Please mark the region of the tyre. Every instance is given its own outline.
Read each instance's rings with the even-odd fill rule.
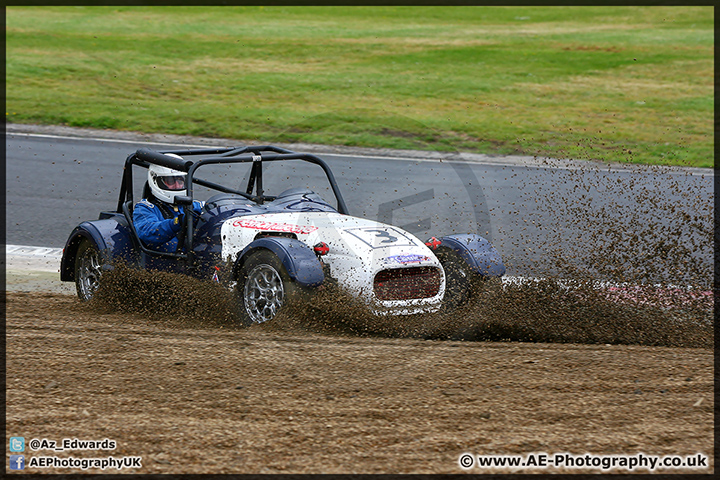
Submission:
[[[75,259],[75,280],[77,295],[81,301],[87,301],[91,299],[99,287],[102,273],[102,263],[100,259],[100,254],[96,246],[89,240],[83,239],[80,243]]]
[[[236,291],[241,310],[241,316],[246,324],[262,323],[273,319],[295,294],[296,288],[276,255],[266,250],[261,250],[251,254],[243,265],[237,278]]]
[[[443,303],[443,310],[447,312],[451,312],[464,305],[469,301],[471,292],[473,272],[464,260],[452,250],[444,250],[436,254],[444,269],[446,281]]]

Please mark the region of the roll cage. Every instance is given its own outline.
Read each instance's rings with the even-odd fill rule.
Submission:
[[[338,213],[348,214],[347,208],[332,172],[323,159],[307,153],[298,153],[275,146],[245,146],[201,149],[178,149],[158,151],[143,147],[126,158],[116,212],[123,214],[128,222],[133,243],[137,249],[149,254],[185,260],[189,266],[193,264],[193,250],[194,220],[193,215],[183,215],[185,224],[179,236],[179,247],[175,253],[161,252],[147,248],[140,240],[132,220],[131,210],[135,202],[133,196],[133,166],[148,168],[151,164],[163,166],[187,173],[186,186],[188,196],[176,197],[176,205],[193,205],[193,185],[200,185],[224,193],[239,195],[257,204],[273,200],[277,197],[265,195],[263,188],[263,164],[267,162],[295,160],[301,160],[320,166],[325,173],[336,200]],[[219,164],[233,164],[236,163],[252,163],[247,186],[245,192],[197,177],[196,172],[202,165]],[[175,154],[184,158],[180,159],[165,154]],[[187,157],[205,157],[194,160]]]

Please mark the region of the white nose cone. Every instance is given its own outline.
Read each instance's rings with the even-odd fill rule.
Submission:
[[[235,261],[239,253],[260,235],[269,233],[293,236],[310,247],[324,241],[329,247],[329,254],[322,256],[322,261],[330,266],[332,276],[338,280],[339,285],[351,293],[386,308],[403,310],[395,313],[412,313],[436,309],[442,300],[445,280],[440,262],[426,245],[413,235],[397,227],[369,220],[329,212],[297,212],[242,216],[226,220],[221,229],[223,258]],[[423,298],[405,298],[401,300],[381,300],[374,294],[376,275],[383,270],[414,269],[405,271],[402,275],[394,275],[392,285],[404,289],[398,282],[416,272],[419,267],[431,267],[438,269],[439,287],[436,294]],[[430,270],[424,268],[423,275]],[[389,275],[383,272],[383,279]]]

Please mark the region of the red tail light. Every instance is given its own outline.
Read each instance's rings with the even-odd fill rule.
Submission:
[[[442,281],[442,275],[438,268],[434,267],[414,267],[407,268],[384,270],[377,273],[374,280],[374,290],[376,298],[380,300],[404,300],[428,298],[437,295]]]

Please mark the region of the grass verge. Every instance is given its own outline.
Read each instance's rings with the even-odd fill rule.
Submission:
[[[265,143],[298,141],[359,146],[472,151],[489,154],[518,154],[611,161],[710,167],[713,163],[714,14],[712,7],[116,7],[7,7],[6,43],[7,121],[234,138]],[[413,119],[406,125],[384,124],[383,116]]]

